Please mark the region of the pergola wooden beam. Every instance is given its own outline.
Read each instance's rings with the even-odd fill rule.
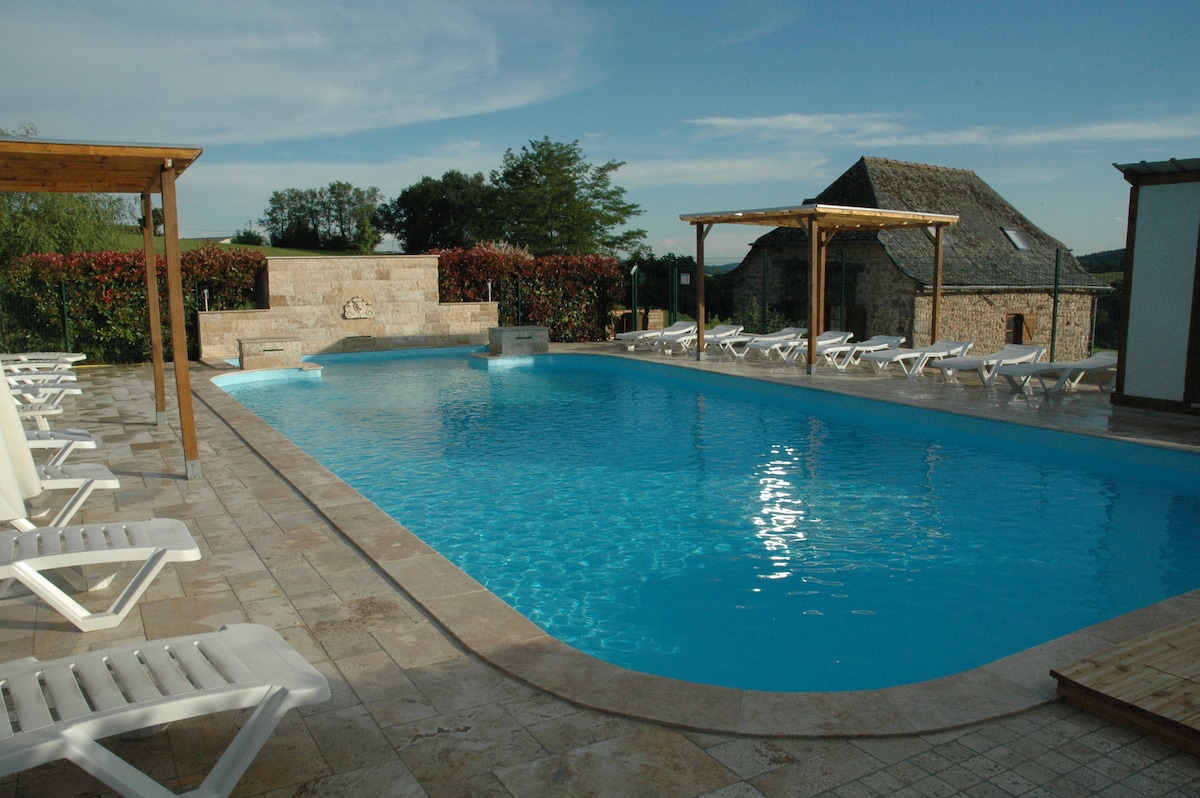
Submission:
[[[816,338],[824,329],[825,267],[828,244],[837,232],[915,228],[932,229],[934,248],[934,277],[931,340],[938,338],[944,238],[944,228],[958,221],[959,216],[953,215],[817,204],[807,204],[790,207],[688,214],[681,214],[680,219],[697,227],[698,277],[698,328],[697,359],[703,358],[704,342],[702,239],[699,232],[702,227],[706,232],[715,224],[742,224],[775,227],[806,228],[809,238],[809,304],[807,366],[808,373],[814,373],[816,364]]]
[[[30,138],[0,138],[0,192],[121,193],[140,195],[147,281],[147,300],[155,386],[156,424],[166,421],[165,375],[153,238],[151,194],[162,194],[167,274],[168,300],[177,400],[187,479],[201,477],[198,443],[195,428],[188,367],[175,188],[176,178],[202,154],[202,148],[146,144],[120,144],[58,141]]]

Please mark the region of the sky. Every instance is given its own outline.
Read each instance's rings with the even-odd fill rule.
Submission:
[[[864,155],[972,170],[1026,216],[1079,255],[1124,246],[1129,187],[1111,164],[1200,157],[1200,9],[1197,0],[865,2],[662,0],[170,0],[6,0],[0,24],[0,130],[34,125],[45,139],[196,145],[205,151],[177,183],[182,237],[226,236],[257,224],[274,190],[323,187],[336,180],[379,189],[388,201],[425,176],[499,170],[504,153],[543,138],[579,145],[589,164],[624,163],[611,177],[643,211],[629,226],[645,229],[654,254],[695,254],[695,233],[679,214],[785,206],[813,197]],[[763,229],[726,225],[713,228],[704,246],[708,263],[738,262]]]

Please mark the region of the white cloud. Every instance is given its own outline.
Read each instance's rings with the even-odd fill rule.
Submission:
[[[1200,115],[1152,117],[1070,126],[1016,130],[980,126],[944,131],[919,131],[910,124],[906,115],[883,113],[855,113],[851,114],[789,114],[765,117],[713,117],[689,120],[707,135],[726,137],[751,137],[760,141],[803,142],[810,145],[815,136],[830,145],[865,147],[906,146],[999,146],[1020,147],[1049,145],[1176,140],[1200,137]]]
[[[583,62],[592,34],[594,15],[574,0],[528,0],[496,4],[480,0],[359,0],[355,2],[215,0],[192,4],[131,0],[121,3],[51,3],[17,0],[6,7],[0,34],[0,103],[7,128],[30,121],[47,137],[116,140],[196,141],[213,144],[321,137],[519,107],[571,92],[592,80]]]
[[[1027,130],[1007,130],[991,127],[967,127],[949,131],[917,131],[906,121],[907,115],[876,113],[872,114],[783,114],[776,116],[752,116],[742,119],[731,116],[714,116],[689,121],[711,136],[730,137],[751,137],[759,140],[810,144],[816,137],[830,145],[881,148],[885,146],[1038,146],[1048,144],[1086,144],[1186,139],[1200,138],[1200,115],[1164,116],[1058,127],[1031,128]]]
[[[734,117],[712,117],[690,120],[690,124],[695,125],[712,134],[723,136],[751,136],[761,140],[793,140],[804,137],[824,136],[867,138],[898,134],[905,131],[897,115],[882,113],[816,114],[801,114],[797,113],[765,117],[738,118]]]

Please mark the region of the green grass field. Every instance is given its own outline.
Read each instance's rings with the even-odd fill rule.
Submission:
[[[311,256],[324,256],[333,255],[337,253],[279,248],[267,246],[255,246],[236,244],[226,244],[215,243],[211,245],[223,249],[243,249],[260,250],[266,257]],[[140,233],[134,232],[120,233],[119,251],[142,251],[142,237]],[[194,239],[180,239],[180,252],[185,252],[199,247],[210,242]],[[155,237],[155,249],[160,254],[165,254],[165,245],[163,237]]]

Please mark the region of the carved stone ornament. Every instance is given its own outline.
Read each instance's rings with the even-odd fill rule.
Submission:
[[[343,306],[343,317],[346,319],[365,319],[374,317],[374,312],[369,301],[360,296],[354,296]]]

